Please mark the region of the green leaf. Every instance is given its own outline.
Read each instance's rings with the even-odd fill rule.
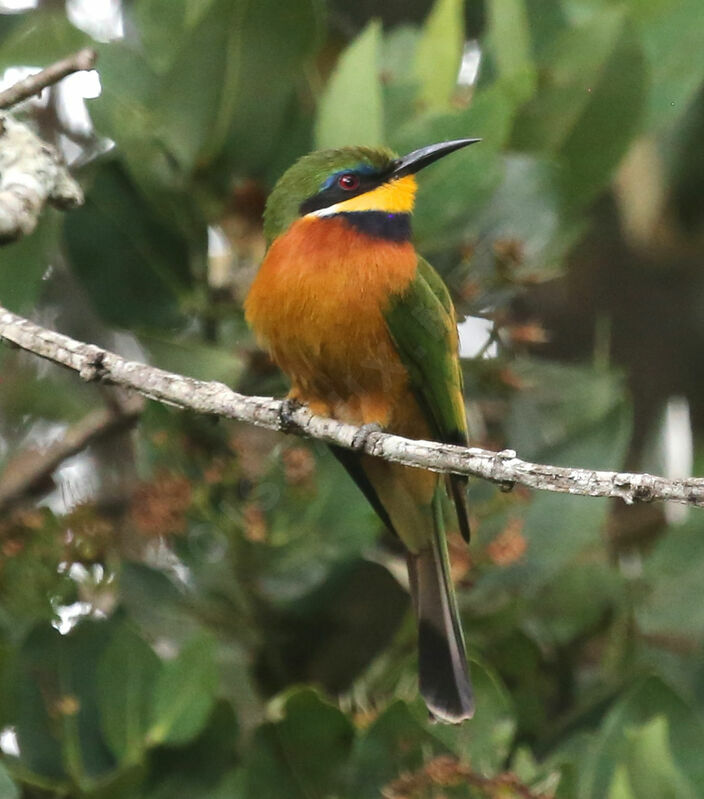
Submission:
[[[0,70],[15,66],[45,67],[92,43],[90,37],[78,29],[69,22],[63,9],[34,11],[25,15],[22,22],[13,27],[12,31],[0,46]]]
[[[210,716],[207,726],[191,743],[173,748],[161,747],[150,752],[150,788],[144,799],[171,799],[176,796],[186,796],[190,799],[213,799],[216,795],[225,799],[227,787],[236,788],[237,779],[233,770],[238,762],[238,725],[231,705],[219,700]],[[233,790],[228,799],[242,796],[241,791]]]
[[[597,469],[619,469],[622,465],[630,435],[631,419],[630,409],[625,405],[620,381],[614,375],[594,370],[546,363],[516,362],[515,370],[528,385],[513,400],[507,427],[507,438],[524,457],[540,462]],[[504,568],[487,572],[477,583],[477,591],[513,590],[530,597],[554,580],[563,569],[575,563],[577,558],[589,548],[602,548],[601,530],[610,504],[604,500],[537,491],[524,513],[522,534],[529,545],[520,560]]]
[[[157,680],[154,690],[151,725],[148,736],[150,743],[177,745],[185,743],[197,736],[205,726],[215,703],[218,675],[215,660],[215,641],[204,634],[185,645],[175,659],[165,664]]]
[[[194,337],[168,339],[146,334],[139,337],[140,342],[152,356],[150,362],[162,369],[188,375],[197,379],[218,381],[235,386],[243,370],[243,358],[231,349],[205,344]]]
[[[28,312],[35,303],[39,295],[42,283],[42,278],[55,254],[59,241],[59,221],[57,213],[45,208],[34,232],[12,244],[2,246],[2,257],[0,261],[0,304],[12,311],[19,313]]]
[[[563,182],[563,191],[572,208],[578,209],[593,198],[610,180],[617,165],[641,127],[646,95],[647,79],[646,66],[641,47],[632,30],[626,25],[611,55],[590,91],[591,101],[585,106],[560,151],[568,166]]]
[[[65,232],[71,262],[102,318],[113,325],[171,326],[180,319],[181,302],[186,299],[190,283],[189,245],[181,230],[164,223],[144,200],[119,164],[112,162],[104,165],[86,196],[86,204],[67,217]]]
[[[671,752],[668,719],[663,716],[656,716],[640,727],[625,732],[630,739],[628,758],[628,768],[631,782],[636,797],[646,797],[656,796],[660,799],[696,799],[698,794],[676,765]]]
[[[359,737],[355,744],[351,760],[354,767],[351,771],[351,787],[349,794],[360,799],[377,799],[380,787],[389,783],[405,772],[413,772],[421,767],[429,753],[435,754],[448,753],[449,749],[437,740],[405,703],[397,700],[392,702]]]
[[[292,0],[284,5],[271,0],[254,3],[242,0],[214,0],[183,41],[170,69],[165,73],[156,110],[161,120],[162,135],[185,170],[213,161],[225,145],[228,135],[234,136],[236,149],[247,148],[250,156],[240,155],[241,163],[252,165],[253,154],[266,155],[276,144],[296,76],[316,45],[318,25],[317,7],[313,0]]]
[[[518,102],[523,102],[533,94],[537,84],[537,73],[533,60],[528,13],[525,0],[492,0],[488,4],[489,19],[488,24],[488,43],[496,63],[498,78],[508,86]]]
[[[632,2],[633,12],[637,30],[642,40],[648,64],[649,84],[647,111],[647,121],[650,126],[661,127],[677,120],[690,104],[704,80],[704,63],[701,32],[704,28],[704,5],[698,0],[659,0],[651,3]]]
[[[379,71],[380,67],[381,25],[378,21],[372,21],[367,26],[342,54],[326,86],[319,104],[315,130],[316,144],[318,148],[338,147],[348,145],[379,145],[384,144],[382,93]]]
[[[128,626],[124,625],[116,632],[102,657],[97,670],[97,697],[100,714],[101,728],[113,753],[121,763],[138,762],[145,748],[147,731],[150,723],[150,713],[153,690],[161,668],[159,660],[149,645]]]
[[[704,540],[701,529],[701,522],[693,517],[684,524],[671,529],[658,542],[644,562],[644,579],[648,589],[636,608],[636,616],[640,630],[647,635],[678,635],[701,641],[704,635],[704,608],[700,602],[701,590],[701,564],[704,559]]]
[[[618,764],[628,763],[630,780],[635,789],[634,774],[629,758],[638,758],[638,768],[645,767],[641,759],[645,752],[659,747],[659,758],[663,755],[663,745],[670,751],[674,769],[693,785],[704,785],[704,760],[700,757],[704,747],[704,726],[699,716],[689,703],[658,678],[653,676],[641,680],[632,687],[610,711],[598,733],[595,749],[584,767],[580,798],[593,799],[607,795]],[[643,739],[634,741],[631,731],[659,717],[667,720],[667,735],[664,735],[661,722],[650,728]],[[636,797],[661,796],[656,792],[643,794],[636,790]],[[653,754],[644,754],[647,759]],[[656,762],[651,767],[657,768]]]
[[[20,794],[19,789],[8,773],[1,761],[0,764],[0,799],[20,799]]]
[[[244,795],[272,799],[320,799],[341,794],[343,767],[350,753],[354,734],[353,726],[338,709],[322,699],[316,692],[309,688],[292,690],[281,699],[281,720],[263,725],[257,730],[245,762]]]
[[[503,169],[502,161],[498,154],[509,134],[514,111],[513,103],[502,89],[490,89],[477,94],[468,108],[461,111],[444,113],[428,113],[393,132],[391,136],[392,147],[400,152],[406,152],[433,142],[462,137],[481,137],[482,142],[439,161],[419,176],[419,189],[414,224],[414,234],[420,248],[429,251],[436,249],[447,249],[461,240],[501,181]]]
[[[499,241],[520,241],[521,261],[515,272],[520,275],[556,273],[561,265],[565,247],[564,234],[566,224],[563,220],[557,167],[551,159],[533,157],[523,154],[510,154],[505,157],[503,180],[494,193],[490,201],[486,203],[476,224],[482,243],[482,250],[486,250],[489,257],[493,255],[491,243]],[[489,268],[495,269],[493,262]]]
[[[34,628],[23,643],[17,656],[12,679],[13,691],[13,721],[20,749],[20,766],[32,774],[58,783],[66,779],[59,734],[50,712],[52,701],[58,697],[56,667],[61,640],[58,632],[46,623]]]
[[[109,137],[116,142],[121,156],[129,158],[133,148],[137,149],[142,160],[141,169],[145,169],[144,157],[157,140],[155,135],[156,117],[154,110],[154,102],[158,88],[158,78],[141,52],[121,41],[98,46],[101,95],[90,103],[90,112],[98,135]]]
[[[15,725],[20,751],[20,765],[33,775],[59,784],[68,776],[83,789],[89,790],[114,772],[116,764],[100,733],[96,696],[96,672],[95,667],[111,637],[113,626],[108,622],[84,621],[64,637],[47,624],[37,625],[25,641],[17,659],[14,681],[16,693]]]
[[[138,28],[145,56],[157,72],[162,73],[171,66],[178,52],[181,39],[188,29],[196,20],[192,12],[193,5],[192,0],[138,0],[133,5],[135,22]],[[209,0],[202,0],[199,4],[203,13],[208,10]]]
[[[630,782],[627,769],[625,765],[621,764],[616,768],[606,799],[639,799],[633,792]]]
[[[471,675],[476,697],[476,712],[470,723],[458,725],[429,725],[433,735],[442,742],[461,760],[467,760],[481,773],[495,773],[501,770],[502,766],[509,754],[516,730],[515,709],[512,700],[500,679],[488,666],[473,660],[470,664]]]
[[[418,80],[418,99],[426,107],[432,109],[442,109],[447,107],[454,94],[464,46],[464,0],[436,0],[424,25],[416,48],[414,68],[414,73]]]
[[[561,192],[571,211],[575,211],[593,199],[611,178],[614,169],[641,125],[646,89],[645,62],[641,46],[626,18],[622,6],[593,14],[584,24],[564,30],[542,54],[539,64],[542,80],[536,95],[525,107],[514,128],[514,144],[519,148],[531,150],[552,150],[564,163]]]

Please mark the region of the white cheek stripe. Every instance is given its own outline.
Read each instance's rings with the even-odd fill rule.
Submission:
[[[344,209],[342,207],[345,203],[338,203],[328,207],[315,210],[305,215],[306,218],[313,217],[322,217],[334,215],[338,213],[343,212]]]

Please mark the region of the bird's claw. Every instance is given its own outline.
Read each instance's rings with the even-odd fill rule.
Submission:
[[[300,427],[293,417],[295,412],[303,406],[300,402],[291,398],[286,398],[281,401],[280,408],[278,414],[278,427],[281,432],[286,433],[290,433],[299,430]]]
[[[363,451],[365,448],[371,434],[383,432],[382,426],[377,423],[368,423],[363,425],[362,425],[352,439],[352,448],[356,451]]]

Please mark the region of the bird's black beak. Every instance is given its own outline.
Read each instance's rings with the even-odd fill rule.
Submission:
[[[415,173],[448,154],[482,140],[477,138],[466,138],[438,143],[418,149],[396,160],[392,166],[391,178],[396,178]]]

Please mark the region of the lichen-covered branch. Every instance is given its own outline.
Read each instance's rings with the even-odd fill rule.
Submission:
[[[140,397],[134,396],[129,400],[93,411],[76,423],[68,428],[61,438],[43,450],[29,449],[22,452],[10,460],[0,475],[0,516],[8,511],[24,497],[43,484],[63,462],[82,451],[90,445],[127,428],[135,423],[142,409],[143,402]]]
[[[96,63],[97,53],[93,48],[85,48],[14,84],[0,93],[0,110],[9,108],[29,98],[38,94],[45,88],[54,84],[73,73],[92,69]]]
[[[40,214],[47,201],[60,208],[70,208],[83,203],[82,189],[70,175],[56,150],[37,137],[28,126],[15,120],[8,115],[0,114],[0,244],[6,244],[32,232],[36,225]]]
[[[5,114],[0,113],[0,245],[9,243],[33,231],[43,208],[47,202],[61,208],[70,208],[82,203],[83,195],[80,187],[71,176],[56,149],[39,139],[28,126]],[[17,83],[0,93],[0,109],[8,108],[34,95],[72,73],[93,68],[97,57],[94,49],[86,48]]]
[[[466,448],[429,441],[408,439],[377,431],[369,431],[331,419],[315,416],[306,407],[289,408],[286,402],[265,397],[251,397],[234,392],[222,383],[201,381],[128,360],[94,345],[83,343],[41,327],[0,307],[0,338],[27,351],[76,371],[84,380],[99,381],[132,389],[153,400],[194,411],[238,420],[271,429],[299,434],[410,466],[479,477],[507,486],[517,484],[536,489],[587,496],[620,498],[628,503],[666,500],[704,507],[704,479],[671,480],[648,474],[622,473],[545,465],[523,461],[511,450],[495,452],[473,447]]]

